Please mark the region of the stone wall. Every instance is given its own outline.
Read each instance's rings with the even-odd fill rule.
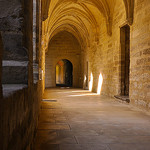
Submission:
[[[148,0],[136,0],[135,3],[134,16],[134,20],[133,25],[131,28],[131,63],[130,82],[130,96],[131,102],[137,106],[148,109],[150,110],[150,1]]]
[[[56,65],[60,60],[65,59],[69,60],[73,65],[73,87],[82,87],[81,65],[81,48],[76,38],[71,34],[65,31],[58,33],[57,35],[52,38],[49,44],[49,48],[47,53],[46,54],[45,69],[46,75],[45,84],[46,82],[46,87],[55,87],[56,85],[56,73],[55,71]]]
[[[101,94],[106,95],[112,96],[117,95],[121,95],[121,55],[121,39],[120,28],[128,24],[126,18],[126,14],[125,7],[123,1],[120,0],[115,3],[113,18],[112,23],[112,34],[110,37],[107,33],[107,30],[105,25],[106,23],[103,16],[99,16],[104,19],[102,19],[100,34],[99,43],[92,43],[86,50],[88,51],[86,52],[84,65],[88,60],[89,64],[89,82],[91,78],[91,72],[93,75],[93,87],[92,91],[97,92],[99,75],[102,74],[103,78],[103,81]],[[150,66],[150,42],[149,44],[150,38],[150,1],[146,0],[135,0],[134,17],[133,25],[130,25],[130,76],[129,95],[131,103],[137,106],[145,109],[149,109],[150,105]],[[86,66],[83,67],[86,68]]]
[[[13,84],[17,83],[14,81],[18,81],[18,83],[26,84],[27,83],[28,67],[28,51],[24,46],[24,28],[23,23],[25,23],[24,20],[24,1],[15,0],[9,1],[10,0],[0,1],[1,6],[0,13],[0,30],[2,33],[3,43],[4,47],[3,58],[3,80],[2,78],[3,83],[6,83],[6,80],[8,84]],[[26,62],[23,64],[27,64],[26,66],[22,66],[22,63],[19,62]],[[25,72],[24,75],[22,74],[22,70],[26,71]],[[14,66],[14,60],[17,65]],[[20,76],[22,78],[17,78]],[[16,75],[16,71],[17,69],[17,73]],[[17,75],[18,73],[19,75],[19,76]]]
[[[100,29],[100,33],[99,42],[100,43],[92,42],[90,46],[87,50],[88,51],[85,60],[89,62],[89,82],[91,78],[91,72],[93,75],[93,87],[92,91],[97,92],[99,79],[100,74],[102,75],[103,81],[102,87],[101,90],[101,94],[105,95],[112,96],[120,94],[120,67],[121,63],[120,58],[121,53],[120,44],[120,26],[124,24],[126,20],[125,13],[125,8],[123,2],[124,1],[117,1],[114,8],[114,11],[112,23],[112,36],[108,35],[106,26],[106,22],[102,14],[100,17],[102,18]]]
[[[10,0],[0,1],[1,6],[0,13],[0,29],[2,32],[2,41],[4,46],[3,69],[3,83],[5,83],[3,90],[3,100],[1,97],[0,101],[1,105],[0,106],[0,150],[31,150],[34,139],[36,132],[37,125],[39,112],[40,108],[40,101],[42,98],[42,92],[41,90],[42,86],[41,81],[38,81],[37,84],[33,84],[33,0],[23,0],[25,1],[16,0],[8,1]],[[40,42],[40,39],[37,40]]]
[[[34,86],[32,90],[28,88],[24,88],[18,91],[14,92],[14,94],[7,96],[6,94],[5,97],[1,102],[2,114],[0,121],[1,121],[1,126],[0,131],[2,140],[0,140],[1,150],[28,150],[32,149],[32,145],[34,137],[35,137],[38,120],[39,109],[41,96],[40,87],[38,84]]]

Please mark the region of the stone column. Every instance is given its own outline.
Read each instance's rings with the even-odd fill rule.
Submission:
[[[2,54],[3,50],[2,41],[1,32],[0,34],[0,99],[2,99],[2,84],[1,79],[2,81]]]

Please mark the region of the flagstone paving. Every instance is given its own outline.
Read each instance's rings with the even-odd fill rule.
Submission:
[[[79,89],[69,89],[58,88],[54,89],[47,89],[45,92],[41,108],[41,112],[38,129],[35,146],[35,150],[150,150],[150,116],[147,114],[139,110],[134,108],[128,104],[122,103],[115,99],[110,97],[102,96]]]

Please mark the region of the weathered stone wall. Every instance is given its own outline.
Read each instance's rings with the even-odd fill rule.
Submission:
[[[47,53],[46,54],[46,59],[45,64],[46,70],[45,68],[46,75],[45,84],[46,82],[46,87],[54,87],[56,86],[56,82],[55,78],[56,74],[55,69],[56,69],[56,65],[60,60],[65,59],[69,60],[73,65],[73,87],[82,87],[81,67],[81,48],[76,38],[71,34],[65,31],[58,33],[57,35],[53,37],[49,44],[49,48]]]
[[[3,65],[3,83],[6,83],[6,80],[8,84],[14,83],[15,85],[15,80],[18,81],[23,84],[24,82],[26,85],[27,81],[28,67],[24,68],[20,62],[27,62],[28,60],[28,52],[24,45],[23,40],[24,42],[24,28],[23,23],[25,23],[24,20],[24,1],[14,0],[11,1],[7,0],[3,1],[3,0],[0,3],[1,7],[0,12],[0,31],[2,31],[2,35],[4,48],[3,57],[3,62],[5,62]],[[15,72],[17,68],[17,74],[20,74],[20,76],[24,75],[23,76],[22,78],[16,78],[18,77]],[[11,61],[16,61],[16,62],[18,65],[14,67],[14,63]],[[23,68],[24,72],[25,70],[25,75],[21,74]],[[9,62],[9,66],[8,64]]]
[[[38,120],[39,108],[40,101],[41,97],[40,87],[38,84],[33,87],[32,92],[31,92],[29,88],[25,88],[21,90],[17,91],[12,95],[7,97],[7,96],[1,101],[2,115],[0,120],[1,122],[1,132],[0,130],[2,140],[0,141],[1,149],[2,150],[28,150],[32,149],[32,145],[34,137],[35,137]]]
[[[103,78],[103,82],[101,92],[101,94],[112,96],[117,95],[120,93],[120,79],[119,81],[120,75],[120,64],[121,66],[120,57],[121,53],[120,48],[120,26],[124,24],[126,19],[125,14],[125,8],[122,0],[118,1],[117,1],[114,8],[114,12],[112,24],[112,34],[110,37],[107,33],[106,22],[102,14],[100,17],[102,18],[101,21],[100,32],[99,43],[93,42],[87,50],[87,54],[88,56],[86,61],[89,61],[89,81],[91,78],[91,72],[93,75],[93,92],[97,92],[98,87],[99,75],[101,74]]]
[[[93,91],[97,93],[98,81],[100,73],[101,73],[103,77],[103,81],[101,94],[112,96],[121,94],[121,40],[120,28],[127,24],[126,17],[125,7],[123,1],[120,0],[115,3],[113,18],[112,23],[112,34],[110,37],[107,33],[106,25],[104,18],[101,24],[100,31],[100,39],[98,44],[93,42],[87,50],[85,57],[85,65],[87,60],[89,63],[89,81],[91,78],[91,72],[93,75]],[[130,25],[130,77],[129,96],[132,104],[134,104],[145,109],[149,109],[150,105],[150,73],[149,69],[150,63],[149,58],[150,60],[150,43],[149,45],[150,37],[150,11],[149,13],[150,7],[150,1],[145,0],[139,1],[141,0],[135,0],[134,16],[134,20],[133,25]],[[86,68],[86,66],[83,67]],[[102,17],[104,16],[99,16]]]
[[[143,108],[149,109],[150,111],[150,1],[148,0],[135,0],[134,19],[133,25],[131,28],[131,62],[130,81],[130,98],[132,103]]]
[[[41,92],[42,85],[40,81],[36,84],[33,84],[33,0],[26,0],[22,1],[16,0],[10,1],[6,0],[0,2],[0,30],[2,31],[2,35],[4,47],[3,68],[3,83],[5,83],[4,87],[9,87],[3,90],[4,98],[0,100],[1,103],[0,108],[0,150],[28,150],[32,149],[32,144],[35,136],[38,118],[40,107],[40,101],[42,98],[42,90]],[[21,86],[27,87],[19,90],[14,88],[17,86],[17,88]]]

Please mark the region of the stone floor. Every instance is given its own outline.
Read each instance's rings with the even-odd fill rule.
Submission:
[[[78,89],[50,89],[46,90],[42,104],[42,108],[37,137],[35,145],[35,150],[150,150],[150,117],[144,113],[135,109],[127,104],[121,103],[114,99],[108,97],[96,95],[96,94],[85,91]]]

